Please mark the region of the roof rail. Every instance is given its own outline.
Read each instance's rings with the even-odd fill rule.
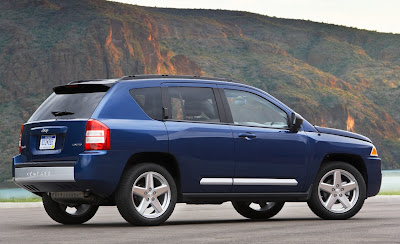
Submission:
[[[172,78],[189,79],[210,80],[221,81],[236,82],[236,81],[229,79],[224,78],[208,77],[201,76],[181,75],[168,75],[162,74],[164,75],[130,75],[122,77],[119,81],[128,80],[143,79],[147,79],[166,78]]]
[[[101,81],[105,79],[91,79],[89,80],[78,80],[69,82],[68,85],[71,84],[75,84],[84,82],[97,81]]]

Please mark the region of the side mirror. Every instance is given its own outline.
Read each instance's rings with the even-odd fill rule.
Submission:
[[[292,113],[290,117],[288,126],[291,132],[298,132],[300,129],[303,122],[303,118],[299,115],[295,113]]]

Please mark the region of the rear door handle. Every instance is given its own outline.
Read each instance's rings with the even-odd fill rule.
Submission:
[[[238,136],[240,138],[244,138],[248,140],[253,139],[251,138],[256,138],[256,135],[252,133],[248,132],[244,133],[239,133]]]

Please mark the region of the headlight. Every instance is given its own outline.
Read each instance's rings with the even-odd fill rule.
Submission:
[[[371,150],[370,156],[378,156],[377,149],[376,151],[375,145]]]

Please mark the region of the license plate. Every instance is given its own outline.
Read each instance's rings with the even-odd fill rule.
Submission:
[[[56,139],[56,135],[42,135],[41,138],[40,143],[39,150],[50,150],[55,149]]]

